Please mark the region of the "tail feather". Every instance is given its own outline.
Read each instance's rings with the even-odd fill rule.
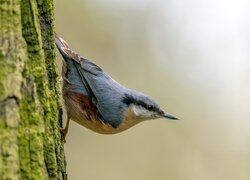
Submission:
[[[57,47],[60,49],[64,47],[65,48],[69,48],[69,46],[66,41],[57,35],[57,33],[55,33],[56,43]]]
[[[80,55],[76,53],[71,50],[68,44],[65,40],[60,37],[55,33],[56,45],[59,51],[65,60],[68,59],[74,60],[75,62],[79,63],[81,57]]]
[[[59,50],[61,54],[65,60],[66,62],[69,59],[77,63],[78,64],[80,64],[81,68],[93,74],[95,74],[100,71],[102,71],[102,69],[98,66],[92,62],[83,57],[71,50],[69,46],[65,40],[60,37],[55,33],[56,43],[57,47]]]

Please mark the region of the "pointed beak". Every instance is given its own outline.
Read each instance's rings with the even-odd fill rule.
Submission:
[[[165,112],[162,116],[162,117],[173,120],[179,120],[177,117],[171,114]]]

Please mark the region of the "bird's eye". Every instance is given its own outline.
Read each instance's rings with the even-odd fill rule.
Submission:
[[[153,110],[153,106],[148,106],[148,110],[151,111]]]

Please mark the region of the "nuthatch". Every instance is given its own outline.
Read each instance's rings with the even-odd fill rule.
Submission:
[[[68,44],[61,38],[56,35],[56,44],[64,60],[62,70],[62,93],[67,113],[67,120],[66,127],[62,131],[66,137],[70,119],[98,133],[105,134],[113,134],[121,132],[145,120],[161,118],[165,118],[177,120],[175,116],[163,111],[157,103],[150,97],[142,93],[126,88],[117,82],[108,75],[99,67],[90,61],[84,58],[70,49]]]

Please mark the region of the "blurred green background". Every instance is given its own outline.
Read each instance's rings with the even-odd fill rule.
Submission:
[[[249,21],[250,13],[250,4],[248,0],[209,0],[192,0],[184,1],[168,0],[164,1],[156,0],[111,0],[107,1],[99,0],[55,0],[56,32],[67,41],[74,50],[97,64],[116,80],[127,87],[141,91],[151,96],[160,103],[163,109],[178,116],[181,121],[170,121],[162,119],[142,123],[120,134],[114,135],[99,135],[71,121],[65,148],[68,166],[68,175],[71,180],[80,179],[95,180],[99,179],[120,180],[236,180],[250,180],[250,174],[250,25]],[[58,56],[59,70],[62,58]]]

